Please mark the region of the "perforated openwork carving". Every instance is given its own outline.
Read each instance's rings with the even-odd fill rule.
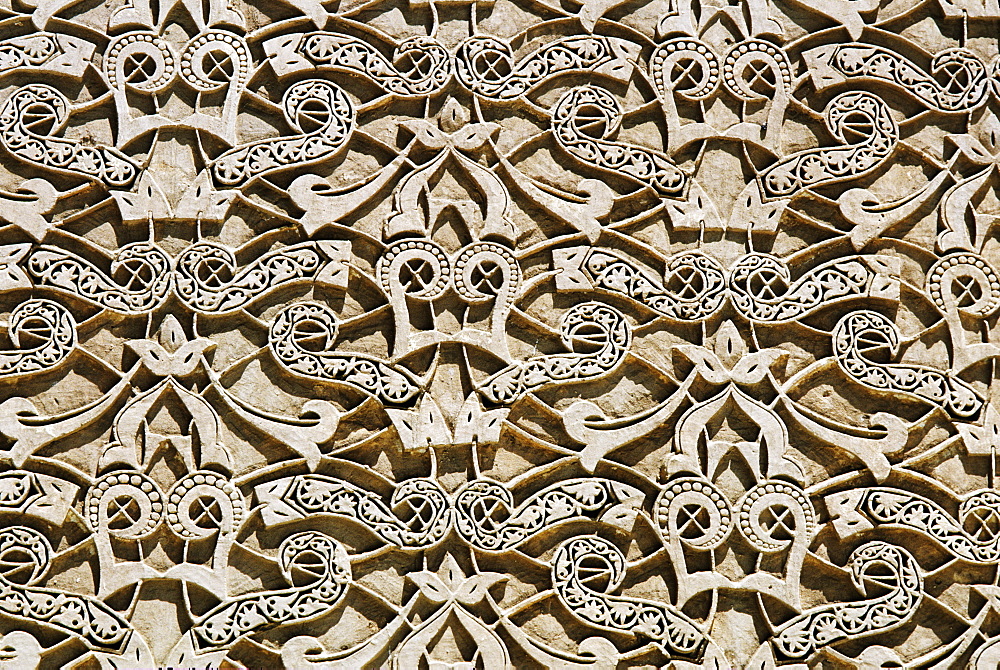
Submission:
[[[1000,384],[1000,8],[995,0],[119,0],[0,0],[0,540],[0,668],[591,669],[1000,668]]]

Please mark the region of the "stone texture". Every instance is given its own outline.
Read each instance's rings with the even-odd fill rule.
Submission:
[[[996,378],[1000,199],[1000,11],[995,0],[331,0],[0,0],[0,309],[7,334],[0,360],[0,668],[674,668],[997,668],[1000,663],[1000,493],[995,483],[1000,424]]]

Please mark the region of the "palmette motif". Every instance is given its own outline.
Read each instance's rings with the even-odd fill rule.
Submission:
[[[668,0],[662,3],[398,0],[184,0],[99,2],[8,2],[0,26],[0,563],[0,666],[14,668],[615,669],[994,668],[1000,660],[1000,493],[996,479],[1000,429],[995,362],[1000,356],[1000,9],[995,0]]]

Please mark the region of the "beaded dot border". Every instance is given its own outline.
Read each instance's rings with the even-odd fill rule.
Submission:
[[[479,253],[492,253],[504,259],[508,266],[510,272],[509,283],[514,287],[520,282],[521,276],[520,267],[514,255],[504,246],[489,242],[477,242],[461,250],[455,259],[452,273],[454,286],[457,293],[467,300],[479,302],[490,299],[492,296],[480,292],[467,285],[465,278],[465,268]]]
[[[650,71],[661,95],[668,95],[670,90],[688,100],[702,100],[711,96],[717,89],[720,82],[720,75],[721,67],[717,56],[707,45],[700,41],[687,38],[676,38],[663,43],[654,52],[650,61]],[[678,90],[668,89],[666,82],[668,78],[664,70],[664,65],[670,57],[684,52],[693,52],[691,57],[701,60],[703,67],[707,66],[707,73],[703,73],[703,81],[698,85],[686,90]]]
[[[816,526],[816,516],[813,507],[801,489],[784,482],[776,481],[769,481],[757,485],[745,494],[738,503],[738,527],[743,536],[760,551],[773,553],[786,549],[790,543],[786,542],[777,542],[759,535],[755,532],[751,512],[755,503],[764,496],[777,493],[789,496],[799,504],[803,511],[807,525],[801,530],[806,538],[810,538],[814,534]]]
[[[755,93],[745,87],[745,83],[735,74],[735,66],[742,57],[758,53],[770,57],[777,65],[781,84],[787,92],[791,88],[793,79],[790,66],[783,51],[766,41],[751,39],[734,45],[726,54],[723,65],[723,81],[726,88],[734,95],[743,100],[749,101],[760,100],[766,97]]]
[[[990,297],[985,306],[972,312],[960,307],[957,309],[980,316],[988,316],[994,313],[1000,306],[1000,278],[990,264],[978,255],[967,253],[957,253],[946,256],[935,263],[927,274],[926,287],[930,299],[943,311],[947,311],[948,307],[941,290],[942,279],[948,270],[962,266],[972,266],[978,269],[986,276],[989,283]]]
[[[118,38],[110,48],[104,62],[104,73],[112,89],[125,86],[145,92],[155,92],[162,89],[173,79],[177,72],[176,57],[169,45],[158,35],[151,33],[128,33]],[[130,44],[144,43],[150,44],[161,53],[164,66],[163,71],[155,80],[139,85],[129,82],[119,82],[117,72],[118,60],[122,51]]]
[[[142,530],[136,533],[130,533],[128,537],[132,539],[138,539],[150,535],[159,525],[163,515],[163,500],[161,492],[155,482],[144,474],[133,472],[115,472],[104,476],[97,480],[88,492],[85,503],[86,518],[93,532],[99,532],[101,506],[104,502],[103,494],[113,487],[120,485],[126,485],[136,488],[147,496],[150,501],[151,511],[150,517]],[[117,534],[114,530],[109,529],[108,533]]]
[[[221,31],[212,31],[195,38],[186,46],[181,56],[181,64],[180,68],[181,76],[195,89],[205,92],[217,90],[232,82],[241,82],[247,79],[249,71],[250,54],[245,42],[235,35]],[[217,81],[206,79],[192,65],[193,58],[200,50],[213,42],[222,42],[235,50],[237,62],[230,82]]]
[[[670,481],[661,492],[654,504],[654,516],[659,531],[665,542],[669,541],[667,534],[670,523],[670,503],[679,496],[684,493],[692,492],[701,494],[714,504],[720,515],[720,524],[714,535],[709,538],[695,542],[687,538],[680,538],[681,542],[695,549],[707,551],[719,547],[729,535],[732,529],[732,513],[728,500],[716,487],[709,482],[696,478],[682,478]]]
[[[438,297],[446,290],[451,280],[451,267],[448,257],[439,246],[431,242],[420,240],[402,240],[388,247],[378,262],[377,272],[379,281],[386,295],[391,295],[393,291],[393,281],[389,274],[397,257],[411,251],[425,252],[431,255],[438,263],[438,275],[429,286],[416,293],[406,293],[409,297],[428,300]]]
[[[227,496],[232,503],[233,523],[233,528],[237,528],[241,525],[245,510],[245,503],[238,489],[226,478],[213,472],[205,471],[200,471],[188,475],[177,481],[171,489],[167,497],[166,516],[167,523],[175,534],[185,539],[198,539],[197,535],[184,526],[181,520],[179,505],[183,500],[185,495],[197,486],[204,485],[214,487]]]

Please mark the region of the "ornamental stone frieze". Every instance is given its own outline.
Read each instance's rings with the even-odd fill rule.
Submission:
[[[1000,667],[1000,326],[1000,5],[984,0],[0,0],[0,669],[127,668],[490,670],[503,668],[784,670],[993,669]]]

